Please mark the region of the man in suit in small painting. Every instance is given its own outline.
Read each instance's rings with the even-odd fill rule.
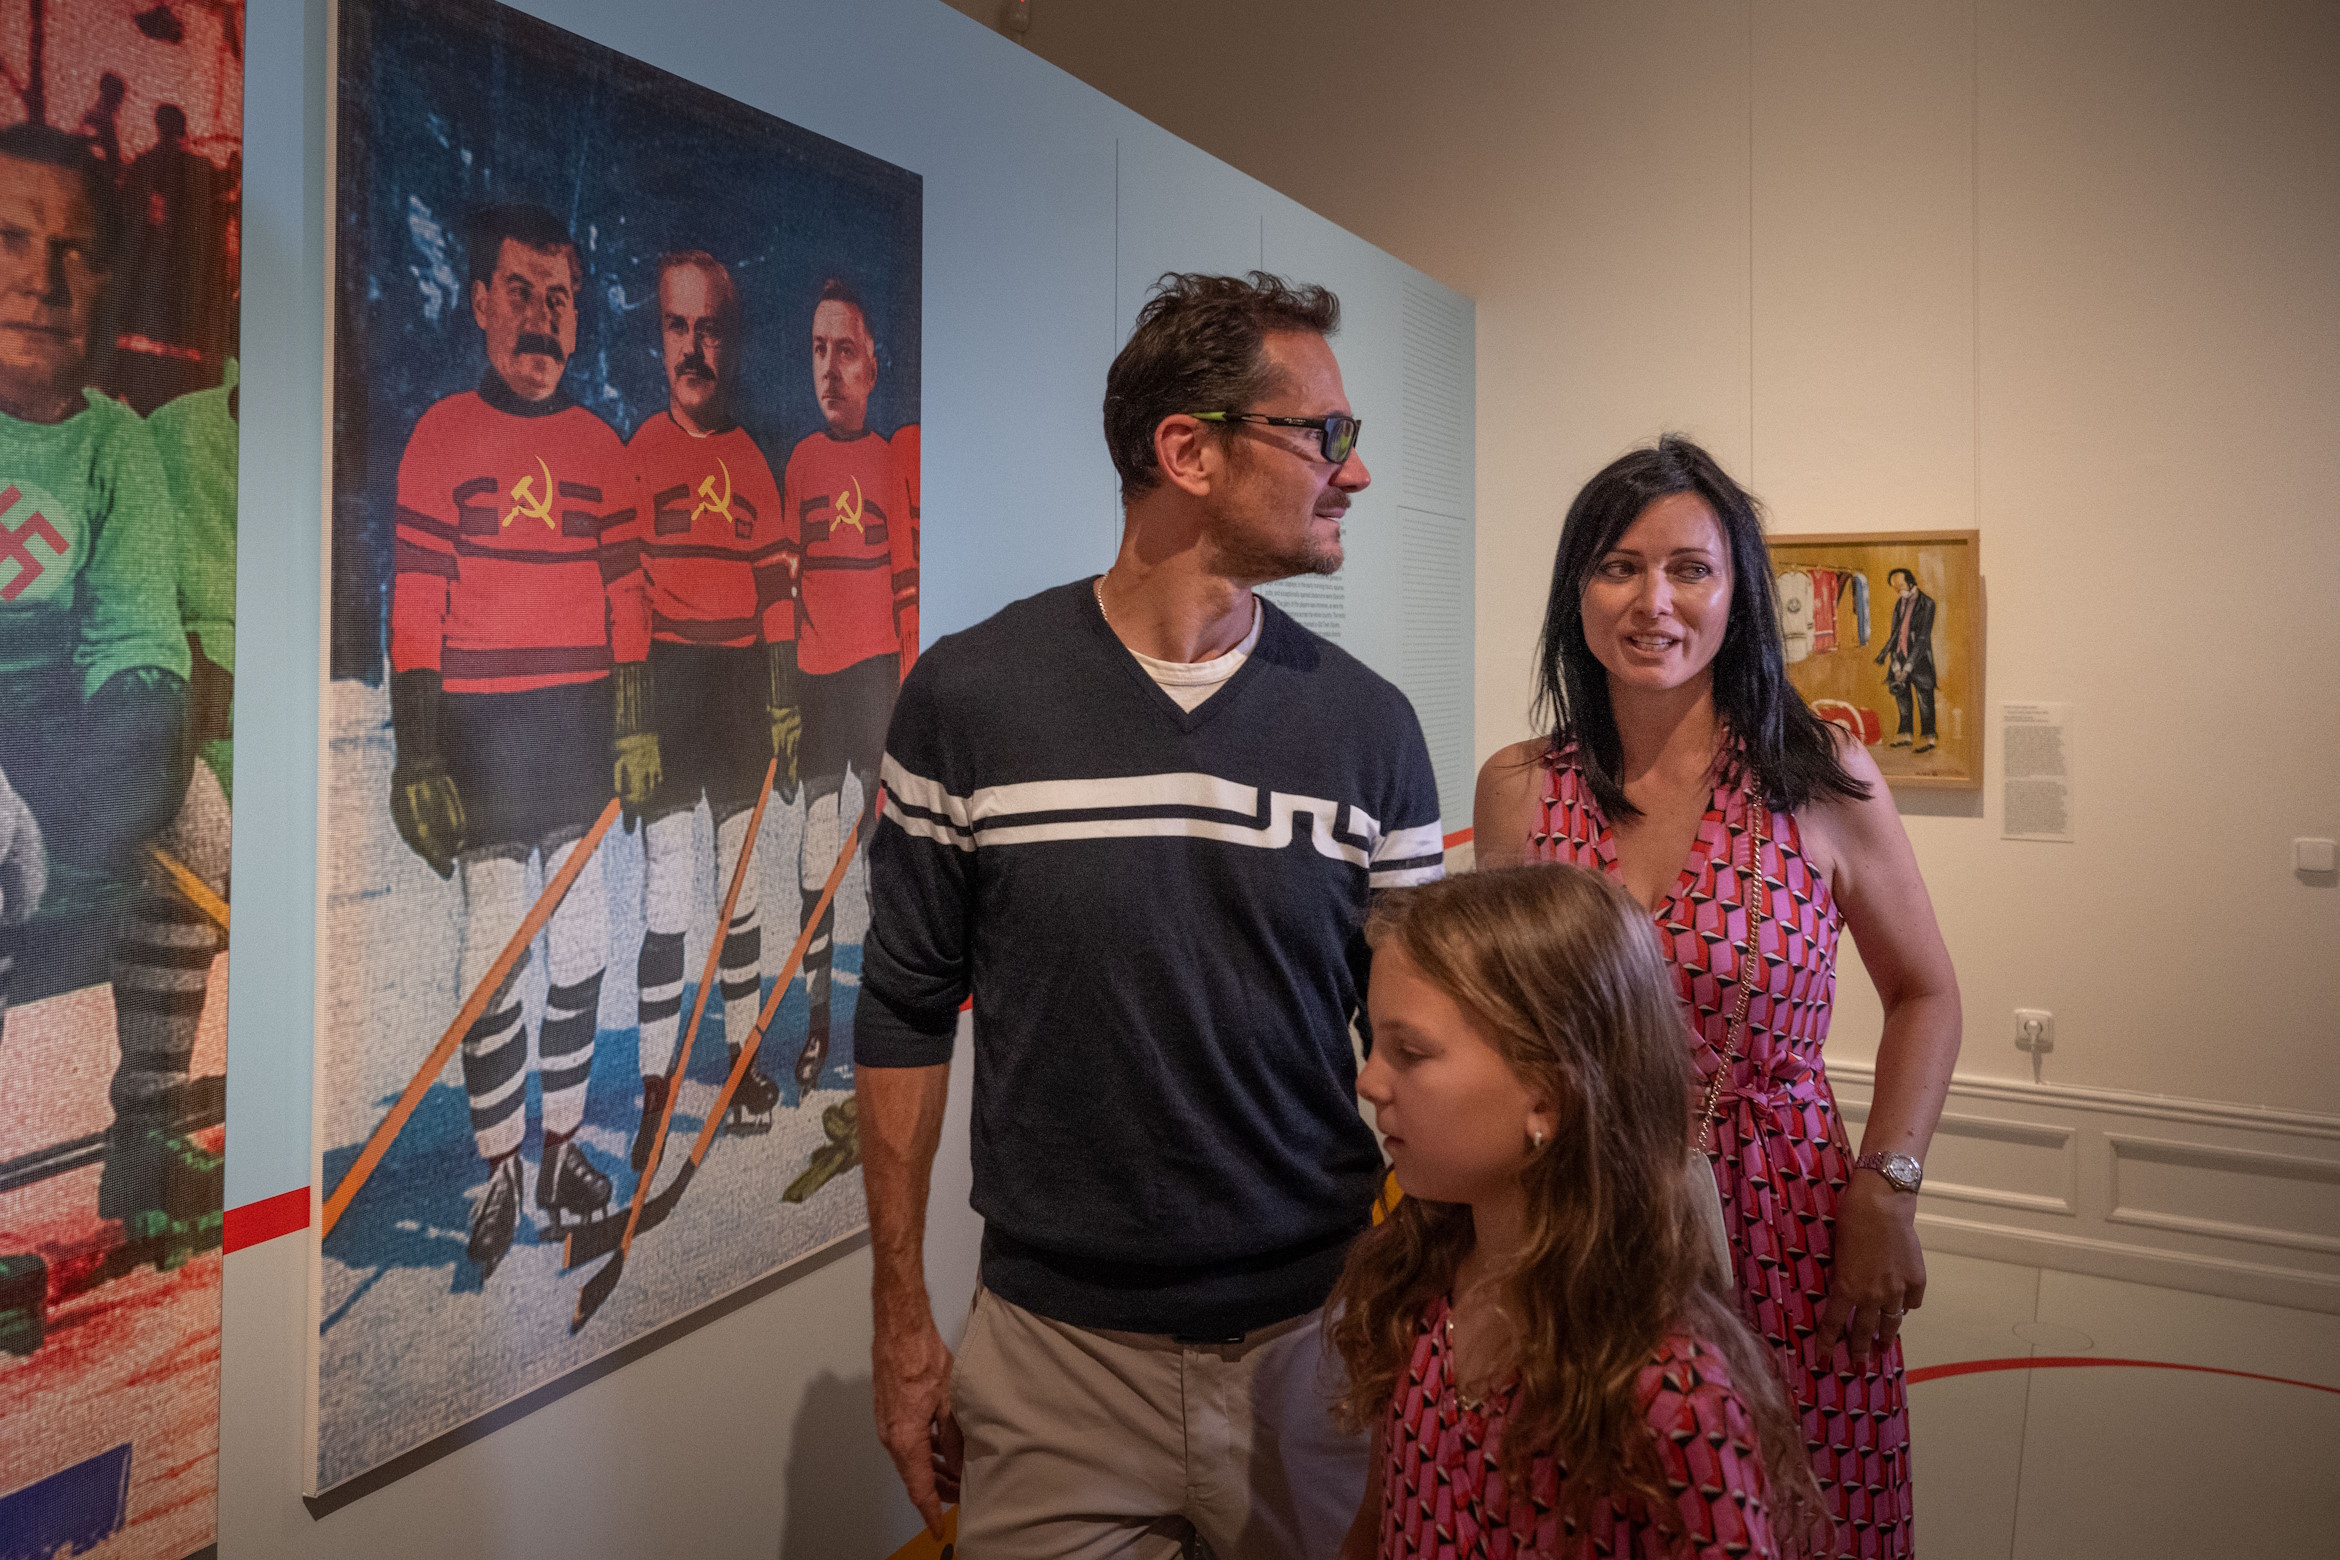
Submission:
[[[1931,752],[1936,746],[1935,696],[1937,683],[1932,639],[1937,602],[1918,588],[1913,571],[1898,567],[1888,572],[1888,583],[1898,592],[1886,641],[1875,660],[1886,667],[1886,683],[1898,710],[1897,731],[1888,746],[1905,747],[1912,745],[1912,704],[1916,706],[1916,743],[1912,754]]]

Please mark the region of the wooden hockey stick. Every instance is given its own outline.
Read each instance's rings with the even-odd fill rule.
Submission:
[[[726,1109],[759,1047],[769,1023],[777,1016],[780,996],[793,979],[821,917],[837,893],[857,845],[860,826],[858,819],[841,850],[840,855],[784,969],[786,978],[778,986],[750,1034],[694,1144],[689,1162],[694,1171],[702,1162],[719,1130]]]
[[[468,1030],[476,1022],[541,929],[556,910],[619,815],[622,803],[615,796],[544,890],[387,1115],[370,1136],[354,1164],[324,1202],[319,1240],[328,1237],[344,1212],[380,1162]]]
[[[733,913],[757,843],[762,818],[776,778],[778,756],[769,763],[711,940],[687,1026],[682,1032],[676,1056],[667,1075],[674,1085],[668,1088],[648,1159],[637,1181],[628,1214],[628,1234],[638,1224],[645,1195],[660,1166],[664,1146],[677,1103],[680,1079],[685,1078],[697,1031],[704,1016]]]
[[[229,934],[230,914],[228,904],[188,867],[167,851],[150,843],[147,848],[155,861],[189,902],[215,924],[223,936]]]
[[[861,824],[855,820],[813,910],[806,915],[795,946],[705,1121],[682,1171],[660,1199],[662,1204],[648,1222],[662,1222],[701,1163],[718,1133],[730,1103],[799,968],[822,916],[838,891],[857,847]],[[647,1172],[637,1184],[635,1202],[610,1262],[582,1286],[571,1326],[572,1334],[580,1330],[615,1290],[637,1232],[644,1223],[644,1193],[651,1180]],[[566,1243],[564,1266],[573,1267],[599,1253],[573,1233]]]

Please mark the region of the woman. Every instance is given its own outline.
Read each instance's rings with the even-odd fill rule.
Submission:
[[[1924,1299],[1925,1267],[1915,1228],[1915,1179],[1938,1120],[1960,1040],[1960,1008],[1953,970],[1909,843],[1876,765],[1859,742],[1818,721],[1787,682],[1768,557],[1754,501],[1696,444],[1673,435],[1615,461],[1580,492],[1563,526],[1539,654],[1538,717],[1551,734],[1499,751],[1480,773],[1473,828],[1480,867],[1564,861],[1609,873],[1654,915],[1689,1025],[1699,1115],[1723,1203],[1741,1309],[1781,1362],[1844,1555],[1905,1556],[1912,1550],[1910,1464],[1899,1324]],[[1885,1013],[1863,1154],[1853,1156],[1822,1067],[1840,929],[1850,927]],[[1751,909],[1759,968],[1743,1011],[1737,998]]]

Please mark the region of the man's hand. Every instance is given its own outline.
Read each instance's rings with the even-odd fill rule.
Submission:
[[[399,837],[443,879],[451,878],[458,855],[469,841],[464,804],[443,757],[443,685],[439,671],[412,669],[393,674],[389,696],[395,748],[389,809]]]
[[[799,747],[803,726],[802,714],[798,706],[767,706],[772,753],[781,763],[784,790],[792,794],[799,782]]]
[[[855,1080],[873,1258],[873,1363],[875,1414],[879,1436],[930,1531],[940,1537],[945,1503],[957,1498],[963,1446],[950,1404],[954,1359],[937,1332],[924,1279],[923,1240],[931,1167],[940,1139],[948,1089],[948,1063],[922,1067],[857,1066]]]
[[[193,747],[187,740],[187,684],[176,673],[159,667],[141,666],[116,672],[86,700],[73,745],[81,805],[54,819],[45,841],[54,862],[82,862],[112,873],[131,873],[145,841],[168,825],[182,805],[194,761]]]
[[[914,1319],[887,1320],[881,1312],[873,1346],[876,1421],[880,1439],[891,1457],[911,1499],[932,1534],[941,1537],[945,1506],[958,1498],[963,1449],[958,1427],[949,1407],[953,1358],[922,1305]]]
[[[795,641],[787,640],[767,644],[767,710],[773,754],[781,760],[786,783],[775,788],[792,794],[800,783],[799,751],[803,726],[804,688],[797,664]]]
[[[613,789],[626,808],[629,823],[656,791],[662,777],[662,765],[657,735],[649,731],[617,737],[614,744]]]
[[[662,766],[655,724],[650,668],[646,662],[623,662],[614,667],[611,680],[614,747],[613,790],[625,808],[627,828],[631,828],[639,811],[650,801],[662,778]]]
[[[438,759],[407,761],[402,758],[394,765],[391,783],[390,812],[400,838],[443,879],[451,878],[458,854],[467,842],[467,818],[457,785]]]

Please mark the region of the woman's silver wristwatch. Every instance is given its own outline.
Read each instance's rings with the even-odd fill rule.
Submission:
[[[1896,1190],[1915,1194],[1923,1183],[1922,1164],[1913,1156],[1896,1151],[1883,1151],[1864,1154],[1855,1160],[1853,1168],[1875,1170]]]

